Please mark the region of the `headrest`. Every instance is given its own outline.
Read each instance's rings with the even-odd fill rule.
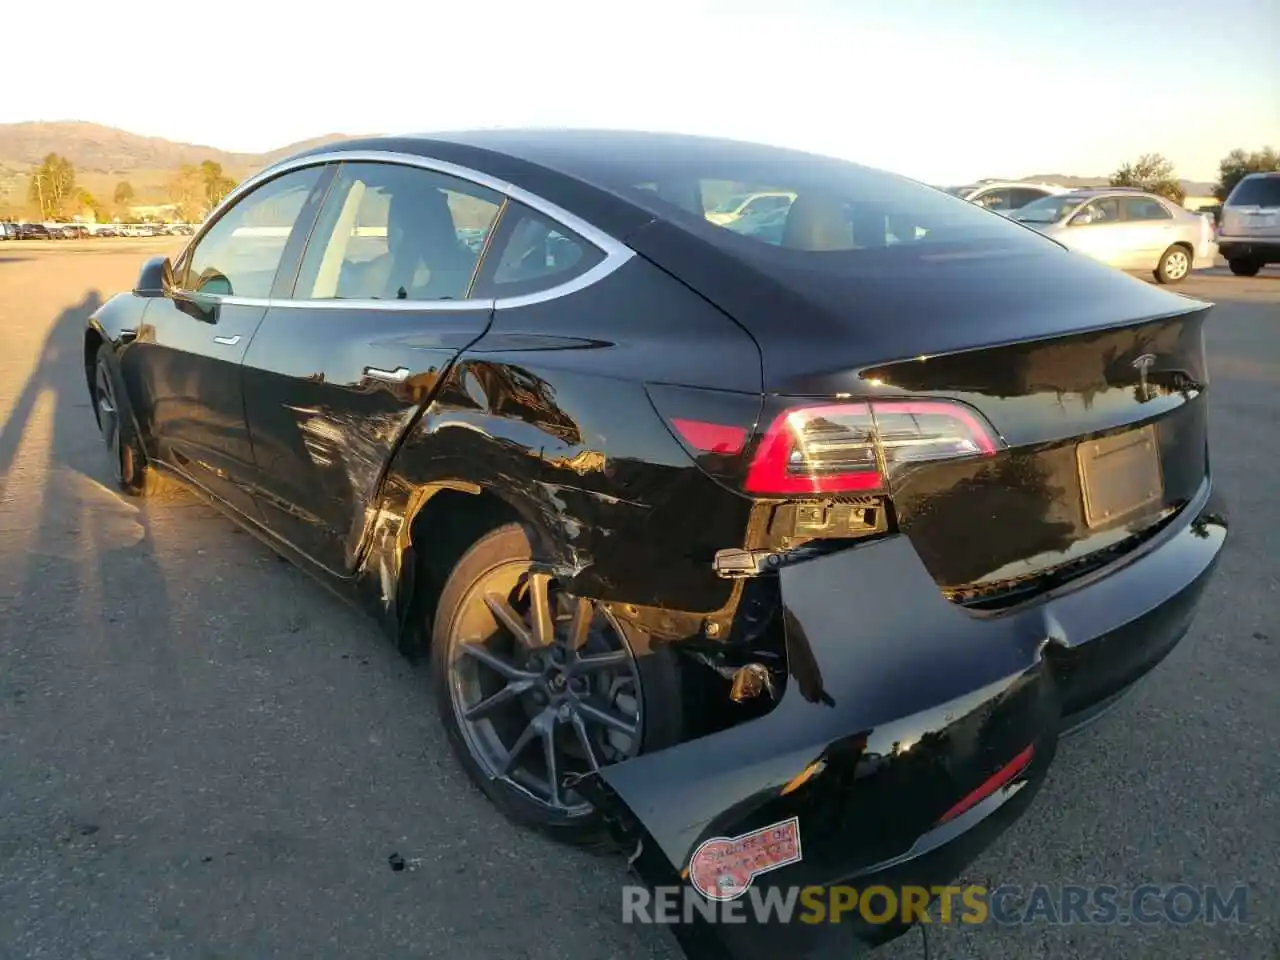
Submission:
[[[452,214],[444,192],[435,188],[399,190],[390,197],[388,213],[388,229],[389,237],[398,232],[421,241],[442,242],[456,242],[457,236]]]
[[[851,249],[853,243],[852,230],[844,203],[837,198],[811,193],[798,195],[788,210],[781,246],[790,248],[815,251]]]

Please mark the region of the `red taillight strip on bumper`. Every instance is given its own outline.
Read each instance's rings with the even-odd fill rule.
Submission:
[[[1034,744],[1028,746],[975,790],[967,795],[952,807],[937,821],[937,825],[941,825],[961,815],[1011,782],[1030,765],[1034,755]]]

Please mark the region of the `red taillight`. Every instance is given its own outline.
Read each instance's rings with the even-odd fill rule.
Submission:
[[[740,453],[747,439],[747,430],[741,427],[725,425],[683,418],[672,418],[671,422],[683,439],[696,451],[700,453],[735,454]]]
[[[994,434],[975,413],[960,404],[947,401],[902,401],[830,404],[796,407],[782,412],[773,421],[762,440],[747,473],[745,488],[748,492],[774,495],[861,492],[886,489],[894,475],[911,463],[992,454],[998,449]]]

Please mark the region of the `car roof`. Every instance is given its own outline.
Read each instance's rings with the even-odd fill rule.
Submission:
[[[965,189],[1013,188],[1012,187],[1045,188],[1061,189],[1052,184],[1039,181],[995,180],[983,180],[967,185]]]
[[[776,146],[699,135],[623,130],[535,128],[513,128],[367,137],[313,147],[278,161],[273,168],[311,156],[377,152],[407,154],[468,168],[526,190],[574,214],[615,237],[622,238],[654,220],[654,215],[628,197],[620,186],[645,182],[654,177],[710,161],[709,165],[748,166],[755,162],[776,164],[781,158],[807,164],[851,163],[834,158]]]
[[[801,155],[801,151],[732,139],[690,134],[632,130],[553,128],[518,128],[415,134],[409,138],[430,142],[447,142],[481,148],[521,159],[577,176],[627,169],[630,151],[643,150],[646,166],[688,162],[709,154],[725,159],[749,160],[753,156],[786,154]]]
[[[1073,190],[1064,196],[1091,199],[1108,196],[1133,196],[1161,200],[1165,199],[1154,193],[1137,188],[1125,187],[1100,187],[1096,188],[1085,188]]]
[[[315,147],[287,159],[321,153],[384,149],[439,158],[442,148],[470,150],[521,161],[584,180],[613,179],[631,169],[631,157],[642,156],[645,167],[650,170],[668,165],[682,165],[711,155],[722,161],[749,161],[754,157],[792,156],[798,159],[818,156],[793,149],[700,135],[629,130],[558,128],[511,128],[436,132],[360,138]]]

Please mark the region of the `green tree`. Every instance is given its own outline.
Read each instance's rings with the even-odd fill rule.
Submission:
[[[200,177],[204,188],[204,198],[207,210],[212,210],[235,186],[235,182],[224,175],[221,165],[215,161],[206,160],[201,163],[199,170]]]
[[[85,211],[91,212],[95,221],[101,222],[108,218],[108,211],[105,205],[98,201],[93,195],[83,188],[79,188],[76,193],[75,203],[78,208],[77,213]]]
[[[1240,180],[1249,173],[1280,171],[1280,152],[1270,146],[1259,150],[1247,152],[1238,148],[1233,150],[1219,162],[1219,179],[1214,192],[1218,200],[1224,201]]]
[[[205,182],[200,168],[183,163],[169,181],[166,190],[169,201],[177,206],[179,218],[187,222],[199,222],[206,212]]]
[[[136,194],[133,185],[128,181],[119,181],[115,187],[113,195],[113,201],[116,208],[121,211],[125,211],[134,202]]]
[[[1165,197],[1179,204],[1185,199],[1185,192],[1175,175],[1173,163],[1158,153],[1143,154],[1135,163],[1124,165],[1111,175],[1110,182],[1112,186],[1136,187]]]
[[[74,166],[68,160],[54,153],[49,153],[44,159],[31,173],[29,188],[29,198],[34,207],[38,209],[41,219],[50,219],[61,214],[65,206],[75,198],[76,183]]]

